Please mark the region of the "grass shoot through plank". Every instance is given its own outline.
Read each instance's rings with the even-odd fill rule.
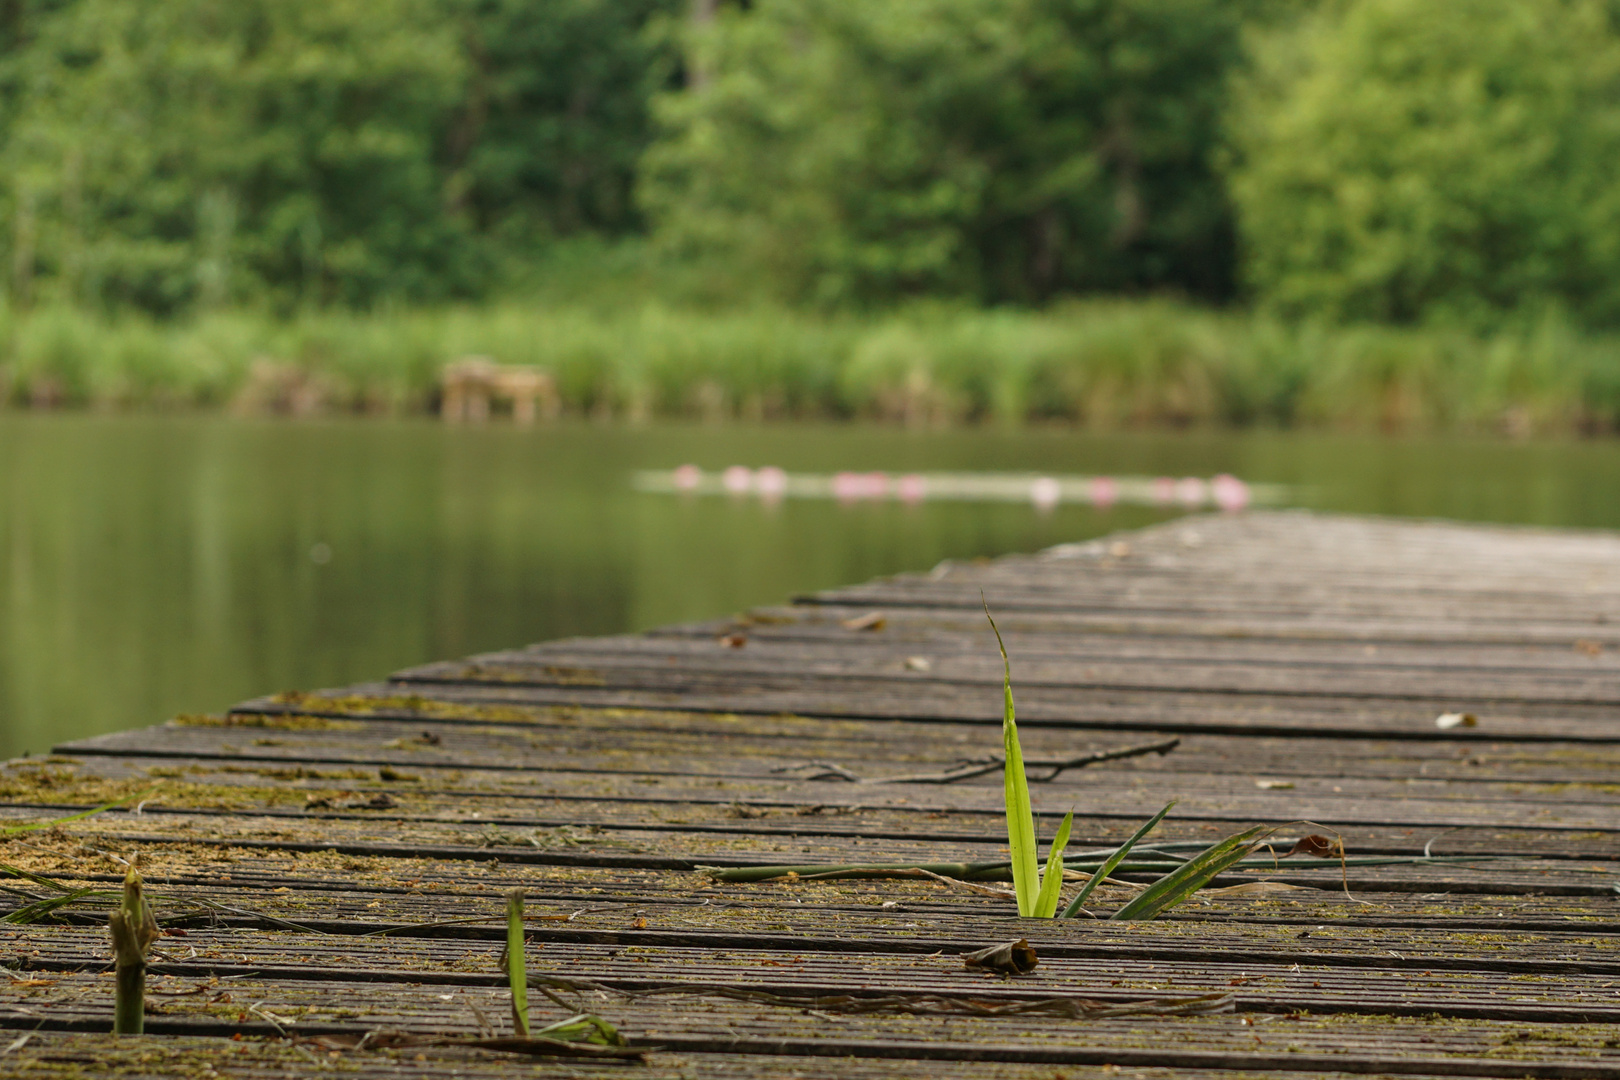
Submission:
[[[1067,843],[1072,821],[1072,811],[1063,821],[1049,855],[1044,883],[1039,867],[1038,847],[1028,786],[1016,724],[1014,701],[1010,681],[1010,664],[1004,643],[987,604],[981,596],[987,618],[995,635],[1004,665],[1003,765],[1005,810],[1008,832],[1012,875],[1019,912],[1021,916],[1051,918],[1059,903],[1062,878],[1062,852]]]
[[[530,1037],[527,996],[527,979],[523,917],[525,904],[525,889],[515,888],[507,893],[507,932],[506,963],[511,995],[514,1035],[521,1037]]]
[[[113,1034],[143,1034],[146,961],[147,950],[159,934],[150,906],[142,896],[142,880],[136,867],[132,865],[126,876],[121,903],[109,916],[109,927],[115,958],[115,1001]]]

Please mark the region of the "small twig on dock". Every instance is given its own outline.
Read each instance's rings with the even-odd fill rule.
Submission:
[[[566,1057],[642,1061],[650,1048],[643,1048],[536,1037],[501,1036],[472,1038],[416,1035],[401,1032],[375,1030],[359,1035],[334,1034],[309,1037],[304,1041],[323,1050],[377,1050],[433,1047],[482,1049],[541,1057]]]
[[[797,994],[719,985],[670,984],[627,989],[587,980],[546,976],[545,983],[569,991],[610,993],[632,1001],[657,996],[717,997],[741,1002],[802,1010],[806,1008],[848,1014],[975,1016],[1042,1015],[1075,1019],[1141,1015],[1198,1015],[1233,1011],[1234,999],[1230,992],[1177,998],[1163,998],[1121,1002],[1100,1001],[1071,995],[1012,1001],[987,1000],[981,995],[954,995],[930,993],[891,993]]]
[[[934,881],[959,890],[1006,900],[1016,900],[1016,894],[1011,891],[978,884],[941,874],[919,867],[894,872],[894,877],[918,877]],[[799,880],[815,880],[819,877],[837,878],[847,876],[841,873],[833,873],[825,875],[801,875]]]
[[[850,770],[835,763],[815,761],[770,769],[772,774],[805,773],[799,780],[837,780],[856,783],[948,784],[1001,770],[1006,765],[1002,754],[991,754],[980,758],[964,759],[942,772],[867,778],[861,778]],[[1054,780],[1065,771],[1101,762],[1154,754],[1166,755],[1179,745],[1180,738],[1171,738],[1157,742],[1085,754],[1067,758],[1024,758],[1028,782],[1046,783]],[[1028,770],[1047,770],[1041,775],[1030,774]]]

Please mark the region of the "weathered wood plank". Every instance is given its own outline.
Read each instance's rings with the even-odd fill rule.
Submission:
[[[1620,995],[1614,994],[1614,970],[1546,960],[1512,972],[1503,964],[1458,971],[1439,965],[1386,968],[1349,964],[1344,957],[1246,958],[1200,950],[1148,960],[1128,955],[1061,955],[1049,948],[1038,967],[1009,989],[964,966],[956,955],[752,948],[698,948],[549,941],[535,960],[539,971],[630,990],[655,985],[746,988],[804,994],[868,993],[965,994],[1018,1001],[1064,993],[1113,1003],[1157,995],[1233,994],[1245,1011],[1419,1015],[1561,1023],[1620,1022]],[[152,962],[153,973],[198,978],[260,977],[281,982],[320,981],[451,986],[503,986],[499,942],[391,937],[384,954],[371,941],[336,936],[198,929]],[[54,927],[26,934],[0,928],[0,939],[28,973],[81,971],[91,950],[103,952],[101,929]]]
[[[990,687],[957,687],[924,683],[900,688],[877,680],[817,681],[789,678],[628,673],[623,681],[647,685],[615,688],[583,684],[598,679],[570,671],[519,680],[463,679],[467,663],[443,664],[441,676],[418,675],[390,686],[393,696],[451,696],[486,707],[541,707],[549,705],[752,714],[790,714],[833,719],[890,719],[998,723],[998,694]],[[1434,739],[1434,718],[1460,706],[1452,697],[1394,697],[1371,690],[1356,696],[1151,689],[1139,687],[1034,687],[1019,693],[1020,724],[1115,730],[1260,735],[1303,735]],[[1603,705],[1474,699],[1460,703],[1486,719],[1475,737],[1519,741],[1618,741],[1614,729],[1605,723],[1614,710]],[[274,704],[243,706],[250,711],[275,711]]]
[[[1587,637],[1580,647],[1544,644],[1402,643],[1398,649],[1351,641],[1234,638],[1025,629],[1008,626],[1002,638],[1021,664],[1107,662],[1165,665],[1187,662],[1283,669],[1306,666],[1356,672],[1395,671],[1587,676],[1620,673],[1620,654]],[[732,656],[782,656],[792,661],[842,665],[852,670],[896,671],[917,670],[905,662],[919,656],[930,661],[928,670],[948,675],[957,665],[974,665],[981,680],[984,666],[997,653],[986,623],[964,615],[947,626],[939,618],[923,620],[911,612],[884,613],[881,629],[855,630],[838,621],[812,621],[786,609],[766,609],[733,619],[667,627],[655,634],[564,640],[482,655],[534,663],[548,657],[574,654],[653,658],[667,664],[669,656],[709,658],[719,649]],[[720,640],[739,632],[747,639],[741,650]]]
[[[1095,1060],[1081,1061],[1082,1052],[1072,1050],[1058,1073],[1051,1064],[984,1060],[965,1053],[955,1060],[932,1058],[927,1073],[943,1080],[1094,1080],[1105,1076],[1111,1080],[1209,1080],[1214,1077],[1289,1078],[1331,1080],[1374,1072],[1415,1076],[1505,1076],[1608,1080],[1601,1063],[1580,1060],[1583,1045],[1603,1046],[1601,1035],[1571,1026],[1568,1043],[1521,1038],[1522,1028],[1475,1024],[1477,1046],[1470,1046],[1462,1033],[1446,1040],[1432,1023],[1413,1036],[1420,1052],[1411,1058],[1392,1054],[1375,1062],[1333,1061],[1322,1070],[1304,1066],[1297,1052],[1288,1053],[1288,1038],[1274,1039],[1282,1051],[1267,1052],[1265,1039],[1220,1065],[1204,1068],[1182,1063],[1173,1068],[1132,1064],[1139,1048],[1110,1048],[1125,1064],[1095,1054]],[[158,1080],[180,1075],[205,1060],[218,1076],[256,1080],[260,1077],[336,1073],[364,1078],[447,1077],[485,1078],[530,1075],[534,1067],[484,1052],[428,1047],[341,1054],[261,1037],[245,1041],[183,1035],[135,1037],[115,1040],[90,1035],[40,1032],[15,1054],[11,1066],[19,1080],[52,1080],[89,1075]],[[647,1080],[691,1080],[695,1077],[819,1080],[862,1080],[895,1075],[893,1057],[852,1055],[805,1056],[786,1041],[751,1040],[753,1052],[656,1051],[634,1074]],[[598,1064],[549,1061],[543,1074],[561,1080],[591,1080],[620,1072]],[[1286,1025],[1307,1043],[1325,1042],[1315,1021],[1302,1017]],[[1454,1020],[1447,1029],[1470,1030]]]
[[[851,731],[870,719],[920,724],[999,725],[999,718],[976,706],[962,708],[955,694],[929,712],[927,695],[912,694],[904,703],[874,694],[861,696],[858,707],[836,697],[794,698],[790,689],[772,695],[651,695],[590,687],[431,682],[407,684],[367,684],[324,693],[274,696],[243,703],[232,710],[231,723],[277,725],[274,717],[297,716],[337,719],[358,716],[512,724],[588,716],[635,717],[639,726],[661,730],[681,723],[673,716],[706,714],[723,722],[814,721],[833,731]],[[1616,735],[1604,724],[1613,710],[1581,705],[1530,705],[1477,713],[1485,718],[1475,727],[1437,730],[1432,709],[1449,707],[1450,702],[1420,705],[1326,698],[1289,699],[1274,695],[1251,701],[1234,694],[1067,690],[1056,696],[1066,707],[1053,709],[1044,702],[1051,694],[1037,690],[1019,695],[1020,725],[1078,730],[1344,738],[1371,737],[1464,745],[1488,741],[1614,743]],[[773,707],[796,702],[801,708]],[[837,710],[816,712],[814,705]]]
[[[671,644],[644,642],[637,649],[576,647],[488,654],[463,662],[413,669],[397,676],[402,681],[489,682],[543,686],[576,685],[585,680],[606,688],[681,688],[706,675],[734,682],[789,678],[832,686],[849,683],[853,694],[871,687],[927,686],[1000,689],[1000,660],[994,651],[921,658],[926,668],[907,655],[846,646],[836,650],[765,641],[738,648],[674,637]],[[1016,653],[1021,688],[1099,688],[1366,698],[1602,705],[1620,704],[1617,670],[1543,670],[1474,666],[1470,668],[1410,668],[1396,664],[1330,665],[1299,660],[1276,663],[1205,660],[1181,654],[1123,659],[1076,655],[1059,658]]]
[[[866,783],[853,783],[835,778],[805,779],[832,758],[818,754],[796,757],[663,760],[657,773],[630,768],[649,759],[618,754],[603,762],[553,753],[545,741],[515,733],[482,734],[417,750],[404,750],[418,735],[404,726],[372,722],[359,731],[265,739],[242,732],[178,727],[104,736],[79,748],[96,752],[79,765],[57,767],[77,775],[90,764],[117,755],[194,761],[188,772],[200,779],[211,768],[222,778],[246,777],[273,780],[380,780],[399,791],[469,788],[492,783],[513,794],[562,793],[569,785],[592,784],[602,793],[674,784],[684,800],[721,797],[727,803],[740,797],[808,805],[825,796],[830,801],[994,810],[983,801],[999,791],[999,778],[991,774],[948,784],[878,783],[886,775],[930,775],[950,766],[963,755],[873,770]],[[1613,807],[1615,815],[1606,827],[1620,828],[1620,797],[1610,775],[1596,781],[1531,782],[1523,779],[1497,780],[1464,773],[1464,779],[1419,775],[1395,780],[1334,772],[1322,775],[1291,769],[1275,774],[1100,767],[1067,772],[1038,786],[1043,795],[1090,804],[1122,794],[1160,799],[1209,800],[1257,798],[1286,816],[1293,801],[1347,795],[1361,802],[1413,804],[1425,815],[1435,803],[1464,802],[1481,811],[1496,803],[1512,804],[1504,811],[1518,820],[1542,806]],[[148,774],[162,776],[174,768],[151,764]],[[870,758],[839,755],[843,760],[861,762]],[[303,771],[287,762],[311,765]],[[165,801],[158,790],[153,805]]]
[[[199,830],[182,821],[138,832],[87,833],[71,843],[11,847],[4,861],[70,883],[95,880],[114,887],[121,878],[119,859],[140,855],[153,883],[250,890],[257,905],[278,890],[378,889],[477,899],[519,884],[551,897],[589,905],[606,895],[653,901],[870,905],[904,896],[936,902],[972,902],[985,911],[1010,911],[1006,900],[973,896],[926,881],[718,883],[690,869],[700,863],[742,865],[820,857],[832,861],[883,863],[999,854],[993,845],[932,849],[860,839],[767,845],[756,839],[606,830],[529,831],[526,835],[506,825],[492,831],[371,823],[366,828],[297,829],[290,822],[260,819]],[[1242,896],[1235,913],[1281,910],[1302,918],[1339,918],[1346,903],[1361,919],[1379,920],[1382,905],[1394,903],[1401,915],[1497,925],[1532,898],[1568,897],[1551,907],[1533,904],[1536,920],[1552,909],[1583,918],[1616,917],[1612,895],[1615,862],[1519,858],[1430,868],[1355,868],[1347,874],[1331,863],[1290,863],[1222,875],[1218,887],[1262,879],[1307,887],[1274,895]],[[1153,875],[1124,870],[1119,878],[1146,881]],[[1121,895],[1104,891],[1098,905],[1122,902]]]
[[[1584,656],[1591,643],[1600,647],[1600,656],[1620,645],[1620,617],[1599,612],[1583,622],[1553,626],[1522,622],[1506,628],[1457,620],[1405,618],[1337,620],[1321,616],[1308,619],[1272,620],[1243,612],[1215,617],[1206,615],[1127,613],[1104,609],[1090,612],[1009,610],[995,616],[1006,633],[1041,637],[1071,635],[1212,642],[1228,641],[1388,648],[1446,649],[1450,648],[1580,650]],[[972,632],[983,608],[882,606],[868,603],[842,603],[828,596],[802,598],[792,606],[765,606],[721,620],[667,627],[647,632],[649,637],[721,636],[734,630],[779,625],[804,634],[849,632],[844,623],[875,613],[882,615],[892,640],[934,631],[951,634]]]
[[[377,720],[329,731],[292,730],[271,736],[257,726],[202,728],[187,725],[102,736],[59,747],[73,762],[58,763],[55,774],[105,764],[101,759],[152,757],[243,762],[236,768],[272,774],[279,763],[499,771],[623,773],[675,775],[725,777],[814,776],[818,763],[837,765],[864,779],[935,774],[996,750],[992,732],[979,725],[954,727],[897,722],[905,731],[883,732],[890,724],[875,724],[857,737],[756,736],[735,719],[686,730],[585,729],[549,725],[499,728],[452,725],[425,732],[419,723]],[[1540,799],[1570,795],[1602,801],[1620,779],[1620,747],[1570,743],[1516,744],[1471,742],[1296,739],[1184,736],[1172,751],[1098,763],[1064,773],[1052,782],[1102,784],[1149,775],[1168,785],[1179,775],[1220,774],[1258,778],[1356,780],[1359,792],[1377,791],[1380,783],[1405,785],[1405,790],[1466,791],[1487,799],[1509,794]],[[1165,741],[1126,733],[1080,733],[1036,727],[1024,741],[1026,754],[1058,761]],[[725,756],[711,752],[716,738],[725,740]],[[26,770],[10,770],[20,790]],[[1407,776],[1403,781],[1384,780],[1392,771]],[[825,783],[844,783],[831,773]]]
[[[1252,778],[1205,774],[1100,774],[1087,780],[1034,785],[1031,796],[1037,813],[1059,815],[1072,809],[1084,815],[1144,820],[1172,799],[1178,800],[1177,817],[1194,821],[1245,819],[1265,823],[1307,821],[1328,827],[1375,825],[1431,830],[1470,826],[1503,829],[1614,831],[1620,828],[1620,802],[1596,787],[1569,784],[1566,790],[1490,792],[1483,783],[1344,781],[1323,777],[1271,782],[1293,786],[1265,789]],[[276,782],[300,775],[280,762],[233,764],[221,776],[226,782],[248,780],[241,791],[198,792],[181,785],[168,797],[160,786],[148,800],[155,806],[205,798],[205,806],[280,806],[292,811],[302,791],[308,800],[349,801],[344,792],[361,788],[377,795],[376,809],[418,816],[443,815],[459,805],[502,804],[519,797],[719,804],[735,816],[776,809],[884,807],[910,809],[924,814],[972,811],[991,817],[1001,811],[999,788],[986,784],[917,785],[886,783],[856,784],[792,780],[776,776],[691,777],[666,774],[544,772],[537,774],[506,772],[470,782],[450,769],[438,777],[423,771],[313,770],[307,788],[265,790],[256,780]],[[68,783],[60,788],[64,797],[75,789]]]
[[[860,954],[951,955],[973,950],[997,934],[1022,934],[1047,958],[1287,964],[1306,960],[1330,966],[1401,971],[1466,970],[1518,973],[1620,974],[1613,923],[1563,922],[1558,929],[1516,927],[1499,921],[1486,932],[1476,927],[1411,925],[1412,906],[1386,893],[1351,902],[1340,893],[1316,898],[1308,891],[1251,897],[1215,894],[1175,918],[1150,923],[1017,921],[1006,904],[957,904],[948,892],[932,904],[925,893],[888,906],[822,906],[792,902],[798,889],[769,889],[718,901],[709,889],[685,901],[589,901],[575,908],[556,898],[536,900],[529,936],[542,947],[557,943]],[[383,929],[398,938],[504,944],[504,889],[514,883],[536,884],[531,873],[491,867],[469,869],[445,891],[426,887],[418,876],[404,890],[378,881],[370,890],[336,873],[321,875],[301,865],[277,878],[264,860],[257,869],[237,861],[229,867],[238,888],[263,890],[234,910],[208,910],[209,884],[181,879],[170,867],[150,880],[163,925],[190,926],[186,937],[159,947],[164,956],[191,958],[191,945],[202,949],[204,930],[228,941],[245,928],[347,937],[350,950]],[[66,946],[89,948],[75,961],[96,967],[107,960],[93,936],[74,934]],[[55,922],[99,930],[99,916],[68,911]],[[363,862],[354,871],[370,882],[378,876]],[[1109,889],[1105,903],[1118,903],[1126,891]],[[1360,907],[1359,918],[1345,918],[1349,905]],[[1387,905],[1404,913],[1399,919],[1382,910]]]
[[[1044,1060],[1087,1050],[1129,1058],[1168,1038],[1184,1048],[1185,1061],[1257,1060],[1268,1053],[1319,1054],[1324,1043],[1363,1067],[1397,1063],[1414,1054],[1472,1066],[1475,1075],[1523,1076],[1537,1064],[1584,1064],[1594,1076],[1620,1075],[1620,1057],[1610,1030],[1598,1025],[1574,1023],[1561,1026],[1558,1039],[1526,1037],[1522,1027],[1500,1021],[1437,1017],[1405,1028],[1358,1016],[1254,1015],[1160,1018],[1146,1031],[1140,1021],[1100,1019],[1081,1025],[1054,1024],[1032,1040],[1028,1018],[842,1015],[823,1009],[780,1009],[684,995],[676,999],[653,997],[621,999],[608,1008],[630,1039],[646,1045],[690,1044],[729,1032],[751,1041],[789,1035],[830,1057],[852,1042],[875,1044],[887,1038],[918,1049],[939,1041],[975,1046],[980,1059],[1015,1061],[1030,1057],[1029,1047],[1041,1046]],[[148,1021],[154,1029],[225,1030],[231,1008],[269,1035],[271,1026],[246,1011],[255,1002],[285,1026],[300,1032],[362,1031],[370,1027],[477,1035],[483,1017],[501,1016],[501,992],[476,986],[399,988],[372,997],[363,1011],[342,1003],[338,985],[241,980],[233,986],[216,981],[170,977],[156,982],[164,995]],[[92,1023],[105,988],[82,976],[63,975],[32,999],[55,1012],[57,1029]],[[538,1020],[562,1019],[560,1009],[548,1003],[535,1010]],[[893,1057],[867,1050],[863,1057]]]

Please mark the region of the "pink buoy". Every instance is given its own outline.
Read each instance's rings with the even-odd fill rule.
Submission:
[[[1058,481],[1050,477],[1041,477],[1032,482],[1030,489],[1030,499],[1037,509],[1044,511],[1049,511],[1059,503],[1062,494],[1061,487]]]
[[[922,476],[915,474],[907,474],[900,476],[896,482],[896,494],[901,501],[908,503],[916,503],[922,501],[926,495],[926,484]]]
[[[832,479],[832,492],[835,498],[842,502],[849,502],[860,498],[862,493],[862,479],[856,474],[848,471],[836,473]]]
[[[1152,483],[1152,498],[1154,503],[1160,505],[1170,505],[1175,501],[1176,491],[1176,483],[1171,477],[1158,477]]]
[[[786,472],[778,467],[767,466],[759,469],[755,474],[753,479],[755,491],[763,498],[769,500],[780,499],[787,491],[788,479]]]
[[[690,464],[683,464],[673,470],[672,481],[674,488],[679,491],[688,492],[695,490],[701,482],[702,472],[697,466]]]
[[[1091,480],[1089,490],[1090,498],[1093,505],[1099,508],[1107,508],[1113,505],[1118,496],[1117,483],[1110,477],[1096,477]]]
[[[721,477],[724,490],[731,494],[746,494],[751,488],[753,484],[753,474],[748,468],[741,466],[731,466],[724,470]]]
[[[1214,500],[1217,506],[1224,511],[1233,512],[1247,508],[1251,497],[1248,485],[1239,479],[1228,474],[1221,474],[1213,478],[1211,484]]]
[[[1208,495],[1207,487],[1203,480],[1192,477],[1187,477],[1179,481],[1175,487],[1176,500],[1183,506],[1190,509],[1200,507],[1206,502]]]

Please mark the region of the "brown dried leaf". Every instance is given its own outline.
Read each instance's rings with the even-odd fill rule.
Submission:
[[[741,648],[745,646],[748,640],[745,634],[739,633],[732,633],[717,638],[718,642],[722,647],[733,648]]]
[[[1317,834],[1312,834],[1300,838],[1295,844],[1283,857],[1289,857],[1299,853],[1322,858],[1341,858],[1345,855],[1342,841]]]
[[[846,629],[854,631],[879,631],[885,628],[886,618],[881,611],[873,611],[865,614],[840,621],[841,625]]]
[[[992,946],[962,955],[965,967],[992,971],[1006,976],[1027,974],[1038,966],[1038,955],[1026,939],[1021,939]]]

